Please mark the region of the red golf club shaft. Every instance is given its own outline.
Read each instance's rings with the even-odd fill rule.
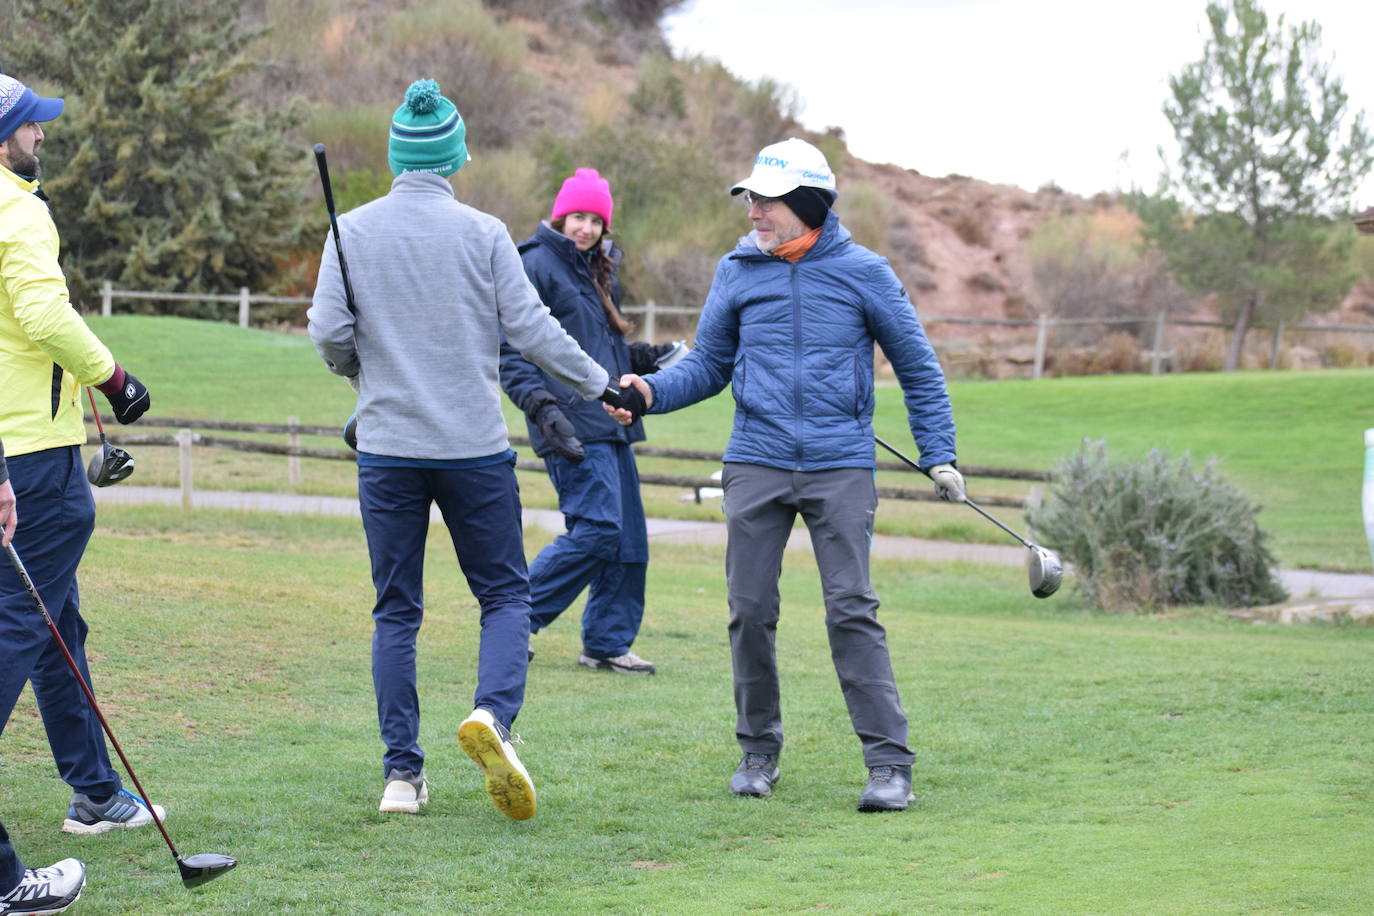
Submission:
[[[124,766],[139,792],[168,847],[177,860],[181,858],[153,805],[101,710],[92,691],[56,627],[40,595],[12,544],[7,544],[6,548],[11,562],[25,587],[43,617],[50,632]]]
[[[105,439],[105,435],[101,418],[95,402],[92,388],[88,386],[86,387],[92,408],[92,411],[97,428],[102,441]]]

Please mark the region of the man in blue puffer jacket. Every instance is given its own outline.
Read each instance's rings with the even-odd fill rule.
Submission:
[[[869,551],[876,502],[874,428],[874,343],[881,345],[902,387],[921,466],[930,474],[942,499],[963,500],[963,479],[955,467],[955,429],[943,371],[902,286],[884,259],[855,243],[832,211],[836,180],[820,150],[795,138],[762,149],[749,176],[731,190],[742,197],[754,229],[720,262],[697,329],[696,347],[682,362],[647,379],[630,374],[620,382],[638,391],[650,413],[669,412],[712,396],[731,383],[737,407],[722,478],[729,536],[726,557],[738,740],[745,755],[729,784],[735,795],[768,796],[779,777],[778,758],[783,742],[774,638],[779,615],[778,579],[785,544],[798,512],[807,524],[822,580],[832,657],[870,777],[858,803],[861,811],[903,810],[913,796],[907,718],[901,705],[869,575]],[[633,417],[621,409],[621,423]]]

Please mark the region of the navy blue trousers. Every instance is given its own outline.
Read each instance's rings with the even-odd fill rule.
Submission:
[[[419,742],[420,711],[416,682],[416,642],[423,616],[423,567],[431,504],[439,505],[461,568],[480,609],[480,635],[474,707],[485,707],[509,729],[523,704],[528,661],[529,607],[528,572],[524,556],[520,501],[513,461],[476,468],[446,469],[360,466],[359,495],[376,593],[372,663],[381,737],[384,744],[383,777],[395,767],[420,772],[425,758]]]
[[[552,453],[544,457],[546,467],[558,494],[567,530],[541,551],[530,567],[531,603],[531,631],[537,632],[550,624],[588,588],[588,596],[582,619],[582,637],[585,655],[595,658],[614,658],[627,653],[637,636],[643,616],[648,555],[647,531],[634,452],[628,444],[611,442],[586,442],[586,458],[577,464]]]
[[[14,851],[3,823],[0,823],[0,897],[3,897],[18,886],[23,877],[24,867],[22,862]]]
[[[101,798],[119,791],[122,784],[109,759],[101,726],[25,587],[8,561],[0,562],[0,703],[0,734],[26,682],[31,683],[60,777],[76,791]],[[76,571],[94,527],[95,510],[79,449],[72,445],[8,458],[7,462],[16,497],[19,523],[12,541],[59,632],[88,683],[92,684],[84,646],[89,628],[80,613]]]

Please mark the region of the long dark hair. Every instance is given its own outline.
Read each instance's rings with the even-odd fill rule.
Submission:
[[[592,250],[591,269],[592,279],[611,327],[624,336],[630,334],[635,328],[635,324],[620,313],[611,295],[613,281],[617,266],[602,248],[602,243],[608,238],[608,232],[604,232]],[[561,234],[564,230],[566,218],[561,216],[551,221],[550,225]]]

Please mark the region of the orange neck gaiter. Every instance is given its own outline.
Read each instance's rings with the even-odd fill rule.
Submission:
[[[788,242],[777,245],[771,253],[790,262],[795,263],[808,252],[818,239],[821,231],[820,226],[806,234]]]

